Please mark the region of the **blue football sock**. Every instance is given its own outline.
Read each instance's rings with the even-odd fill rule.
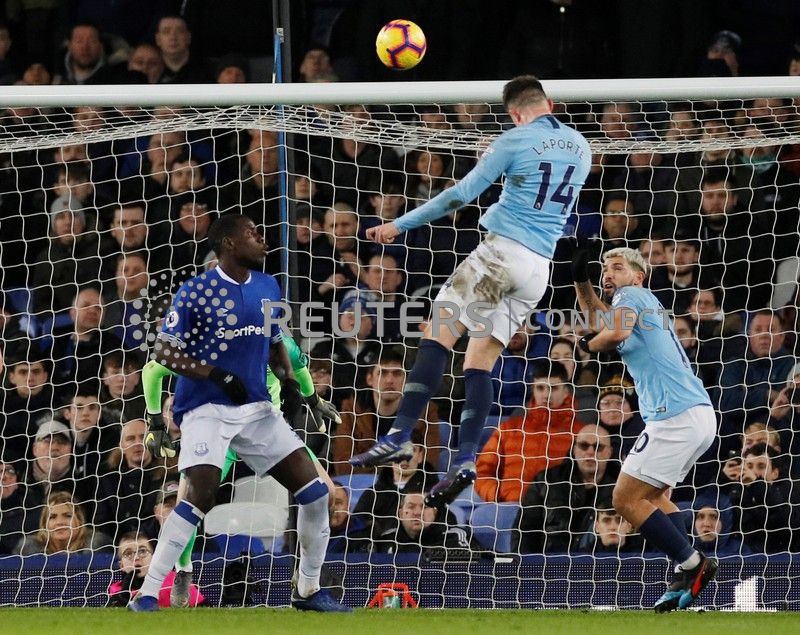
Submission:
[[[465,380],[465,403],[461,416],[459,431],[459,450],[455,458],[455,463],[459,464],[469,461],[474,461],[478,450],[478,443],[493,401],[494,394],[490,372],[483,370],[470,368],[464,370]]]
[[[401,431],[408,438],[427,405],[431,397],[438,391],[449,356],[449,351],[435,340],[423,339],[420,345],[416,360],[405,384],[400,405],[390,433]]]
[[[692,514],[684,511],[678,511],[667,514],[667,516],[676,528],[683,533],[691,535]]]
[[[685,532],[680,530],[662,510],[656,509],[641,525],[640,532],[646,540],[673,559],[677,563],[682,563],[690,558],[695,552]]]

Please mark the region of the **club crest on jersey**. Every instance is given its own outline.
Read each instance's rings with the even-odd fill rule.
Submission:
[[[209,450],[207,443],[203,442],[195,444],[194,453],[197,456],[204,456],[208,454]]]
[[[173,310],[168,313],[166,317],[165,322],[166,326],[170,328],[174,327],[178,323],[179,319],[177,312]]]

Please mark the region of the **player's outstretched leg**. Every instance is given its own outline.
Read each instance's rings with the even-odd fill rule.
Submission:
[[[474,482],[477,476],[475,461],[479,449],[478,445],[494,396],[490,371],[505,345],[494,337],[471,338],[467,348],[464,373],[465,381],[465,402],[459,426],[459,447],[448,472],[431,490],[424,501],[427,506],[439,507],[452,502],[460,493]]]
[[[210,465],[198,465],[187,469],[187,498],[177,504],[162,526],[157,546],[143,584],[135,599],[128,606],[129,610],[139,612],[158,610],[158,596],[164,580],[171,571],[206,513],[213,507],[220,479],[220,468]]]
[[[450,349],[434,339],[422,339],[416,360],[404,386],[403,394],[393,426],[387,434],[379,438],[374,446],[365,452],[353,456],[349,462],[356,466],[374,466],[411,459],[413,452],[413,445],[410,440],[412,431],[432,396],[438,391],[448,359]]]
[[[268,471],[278,482],[291,491],[298,506],[297,523],[298,540],[300,553],[296,582],[293,586],[291,601],[293,607],[299,610],[323,612],[352,612],[349,607],[336,601],[327,590],[321,588],[320,577],[330,536],[329,509],[329,486],[319,477],[316,464],[311,460],[307,448],[302,447],[292,451]]]

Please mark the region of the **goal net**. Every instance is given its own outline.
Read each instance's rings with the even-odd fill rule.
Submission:
[[[458,264],[483,238],[479,217],[499,197],[501,181],[462,209],[381,247],[366,240],[365,230],[402,215],[457,182],[472,168],[495,137],[513,125],[499,102],[501,82],[482,83],[163,87],[9,89],[0,121],[0,234],[2,359],[0,605],[106,605],[112,592],[134,585],[177,495],[177,466],[156,461],[145,451],[141,375],[176,288],[217,263],[206,238],[210,224],[221,215],[244,213],[261,228],[271,249],[264,270],[276,275],[293,310],[292,329],[318,393],[339,408],[343,422],[319,433],[305,416],[293,422],[335,484],[324,582],[353,606],[366,606],[380,584],[405,584],[419,606],[650,608],[663,591],[670,563],[614,512],[610,497],[620,466],[644,429],[634,388],[617,354],[586,356],[574,344],[585,328],[574,320],[576,307],[564,242],[556,250],[549,293],[502,354],[492,374],[495,398],[481,443],[477,482],[444,512],[422,508],[422,496],[448,469],[464,399],[464,342],[457,344],[441,388],[417,427],[415,458],[394,468],[354,471],[347,460],[389,429],[432,300]],[[740,609],[797,608],[799,570],[792,556],[800,547],[799,442],[795,432],[800,411],[800,367],[795,361],[800,260],[800,85],[787,78],[545,83],[558,120],[581,131],[592,144],[592,169],[564,230],[588,244],[593,282],[600,283],[602,254],[617,246],[637,248],[650,263],[648,285],[672,316],[676,342],[710,394],[720,425],[714,445],[671,493],[697,549],[721,558],[720,578],[702,596],[700,605]],[[288,604],[296,541],[289,495],[270,478],[259,479],[239,460],[227,478],[194,546],[194,580],[208,605]],[[375,599],[380,603],[403,602],[405,590],[395,586]],[[172,383],[164,382],[164,413],[170,417]],[[218,310],[198,288],[197,305]]]

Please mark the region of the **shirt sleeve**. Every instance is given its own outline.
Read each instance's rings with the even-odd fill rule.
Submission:
[[[270,334],[270,345],[273,345],[283,341],[284,338],[277,319],[281,317],[283,312],[277,305],[272,308],[272,320]],[[274,301],[280,301],[281,299],[280,289],[276,280],[272,279],[273,289],[271,300]]]
[[[186,346],[186,341],[191,333],[192,326],[191,311],[191,304],[186,285],[182,285],[176,294],[164,320],[161,332],[162,338],[182,346]]]
[[[471,202],[503,174],[511,162],[512,153],[507,138],[501,136],[488,148],[475,167],[460,181],[454,186],[442,192],[435,197],[409,213],[405,214],[395,221],[395,226],[402,232],[417,228],[441,217],[450,212],[458,209]]]

